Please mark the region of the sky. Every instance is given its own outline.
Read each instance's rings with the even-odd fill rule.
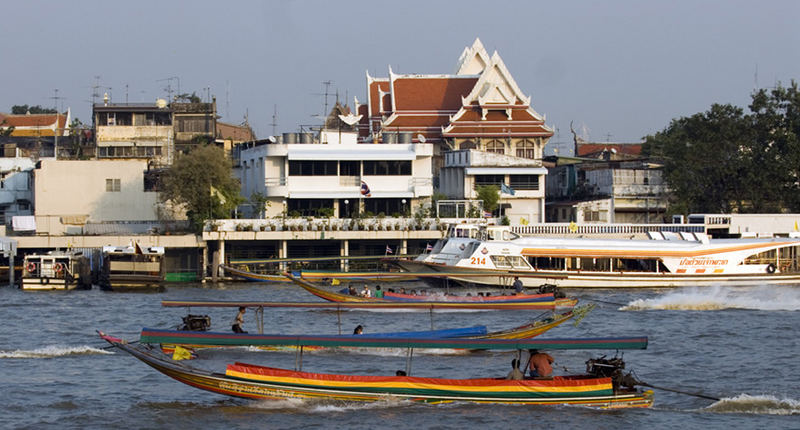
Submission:
[[[72,115],[90,124],[92,94],[110,93],[111,102],[152,102],[178,92],[216,97],[221,121],[239,124],[247,118],[259,138],[321,123],[327,88],[329,108],[338,97],[352,106],[354,95],[363,103],[366,99],[366,76],[387,77],[390,65],[394,73],[453,74],[461,51],[479,37],[490,54],[496,50],[533,107],[556,132],[545,152],[567,154],[571,145],[570,122],[582,137],[595,142],[635,142],[668,126],[672,119],[704,112],[715,103],[728,103],[746,108],[754,89],[785,85],[800,77],[800,34],[796,22],[800,9],[798,1],[681,0],[671,1],[417,1],[209,1],[34,1],[4,3],[0,28],[0,112],[10,112],[11,106],[24,104],[71,109]]]

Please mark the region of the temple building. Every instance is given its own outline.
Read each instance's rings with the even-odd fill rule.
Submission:
[[[450,150],[473,149],[541,161],[544,147],[554,132],[545,123],[545,118],[533,109],[530,96],[526,96],[518,86],[496,51],[490,56],[480,41],[476,39],[472,46],[465,48],[456,65],[455,73],[438,75],[396,74],[389,68],[388,79],[366,76],[367,92],[366,105],[356,100],[356,111],[363,116],[358,127],[360,143],[434,143],[434,177],[444,165],[443,152]]]

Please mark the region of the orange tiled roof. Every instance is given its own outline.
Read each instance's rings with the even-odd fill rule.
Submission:
[[[470,93],[479,78],[473,77],[464,78],[458,77],[438,77],[399,77],[393,80],[393,87],[396,111],[418,110],[431,111],[457,111],[462,105],[462,98]]]
[[[369,96],[368,100],[370,112],[369,113],[370,116],[380,116],[380,111],[381,105],[382,100],[379,99],[379,90],[385,93],[389,91],[389,83],[388,79],[384,79],[378,80],[376,79],[371,82],[369,86]]]

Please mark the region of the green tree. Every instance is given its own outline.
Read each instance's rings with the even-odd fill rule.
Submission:
[[[476,188],[477,199],[483,201],[483,206],[484,210],[493,213],[498,208],[500,187],[496,185],[478,185]]]
[[[58,113],[55,109],[44,108],[39,105],[34,105],[30,106],[26,104],[24,105],[16,105],[12,106],[11,111],[12,115],[13,114],[23,115],[29,112],[32,114],[47,114]]]
[[[184,206],[193,229],[198,232],[202,230],[203,224],[206,219],[229,218],[232,210],[244,200],[239,196],[240,185],[238,179],[231,177],[231,161],[225,157],[222,149],[213,145],[206,145],[195,148],[186,154],[179,155],[171,167],[167,169],[161,180],[161,184],[159,197],[162,202]]]
[[[666,129],[646,138],[643,147],[644,155],[663,162],[665,178],[671,189],[670,213],[730,213],[734,208],[741,209],[741,197],[745,183],[741,180],[745,176],[753,176],[749,170],[750,166],[745,162],[745,156],[749,152],[751,128],[749,121],[742,109],[731,105],[714,104],[709,111],[673,120]]]
[[[753,209],[757,212],[766,210],[777,211],[784,209],[794,212],[800,211],[800,93],[797,82],[793,80],[787,88],[779,84],[770,90],[762,89],[752,95],[751,109],[754,132],[752,162],[764,171],[749,197],[753,202]]]

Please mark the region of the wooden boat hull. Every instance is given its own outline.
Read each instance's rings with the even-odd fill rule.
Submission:
[[[380,303],[385,304],[390,303],[404,306],[433,304],[439,307],[456,306],[464,305],[473,308],[480,308],[495,309],[520,307],[548,309],[560,307],[574,307],[578,300],[569,298],[555,299],[551,294],[545,295],[515,296],[503,296],[487,297],[480,300],[476,298],[461,297],[444,300],[435,300],[437,296],[426,296],[432,300],[426,301],[395,300],[355,296],[331,291],[317,287],[311,283],[286,273],[286,277],[310,293],[327,301],[341,303]]]
[[[286,277],[280,274],[268,274],[260,273],[220,264],[220,268],[224,270],[226,274],[239,279],[252,282],[287,282]]]
[[[173,361],[162,358],[140,346],[134,347],[114,338],[101,334],[103,338],[111,344],[127,352],[156,370],[178,381],[200,389],[234,397],[254,399],[321,399],[352,402],[409,401],[428,403],[470,402],[479,403],[545,405],[573,404],[601,408],[641,408],[653,406],[653,395],[651,391],[640,392],[632,390],[619,392],[613,389],[610,378],[576,377],[558,377],[551,380],[534,380],[514,381],[484,378],[464,380],[399,376],[352,376],[309,373],[237,363],[228,366],[225,373],[214,373],[187,367]]]
[[[177,345],[187,348],[196,349],[248,346],[270,350],[296,350],[294,346],[284,346],[278,347],[267,345],[260,345],[262,339],[270,339],[272,335],[223,333],[191,331],[167,330],[150,329],[144,328],[140,339],[141,343],[160,344],[163,352],[172,353]],[[571,311],[559,314],[555,314],[543,319],[539,319],[518,327],[486,333],[484,326],[484,333],[479,334],[467,331],[441,330],[435,332],[422,332],[423,336],[430,337],[434,336],[479,339],[528,339],[539,335],[565,322],[574,316],[574,312]],[[407,332],[390,335],[413,337],[414,333]],[[323,349],[319,347],[315,349]]]

